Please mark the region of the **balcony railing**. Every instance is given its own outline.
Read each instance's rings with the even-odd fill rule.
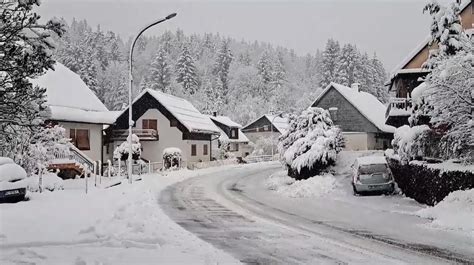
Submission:
[[[140,140],[150,140],[155,141],[159,140],[159,136],[157,130],[151,129],[132,129],[132,133],[138,136]],[[118,141],[122,140],[126,140],[129,134],[129,130],[127,129],[122,129],[120,130],[114,130],[112,133],[112,140],[118,140]]]
[[[411,112],[412,104],[411,99],[407,98],[390,98],[389,103],[389,104],[386,111],[385,116],[386,119],[391,116],[409,116]]]

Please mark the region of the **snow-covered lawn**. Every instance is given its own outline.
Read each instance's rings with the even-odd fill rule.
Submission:
[[[0,204],[0,264],[32,263],[37,264],[171,264],[226,264],[239,263],[234,258],[215,248],[183,229],[164,214],[157,201],[160,192],[169,185],[181,180],[220,169],[210,168],[202,170],[191,171],[183,170],[170,173],[166,176],[155,174],[142,176],[142,180],[131,184],[124,183],[107,189],[91,187],[87,195],[84,190],[84,179],[64,181],[64,190],[40,193],[29,193],[30,200],[14,204]],[[114,184],[114,180],[103,179],[102,185]],[[88,183],[93,187],[93,179]]]

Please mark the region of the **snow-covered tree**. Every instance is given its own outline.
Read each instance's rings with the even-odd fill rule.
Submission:
[[[474,65],[474,51],[472,42],[469,48],[445,59],[438,61],[437,65],[427,77],[425,81],[427,86],[424,95],[429,102],[428,114],[432,127],[443,135],[440,142],[443,158],[463,158],[469,160],[473,160],[474,151],[474,123],[473,119],[474,105],[474,77],[473,73]]]
[[[180,56],[178,59],[176,67],[177,72],[177,76],[176,81],[182,85],[185,92],[192,95],[197,91],[198,85],[198,78],[196,68],[194,62],[194,60],[191,55],[188,45],[183,45],[182,51]]]
[[[377,99],[383,103],[387,102],[389,97],[388,90],[384,85],[387,75],[384,67],[381,61],[377,58],[376,53],[370,60],[370,62],[366,65],[368,65],[367,69],[369,69],[369,74],[368,78],[369,78],[368,84],[371,89],[371,93],[378,98]]]
[[[123,62],[121,63],[110,64],[105,71],[100,83],[100,85],[106,88],[106,92],[104,104],[106,105],[109,110],[121,110],[128,105],[128,87],[129,83],[128,74],[128,67],[127,63]]]
[[[129,142],[130,136],[129,134],[126,141],[122,143],[114,150],[113,154],[113,158],[115,159],[124,161],[128,159],[130,150],[130,146]],[[132,158],[133,160],[137,160],[140,158],[141,154],[141,144],[137,135],[133,134],[131,136],[132,142],[131,140]]]
[[[356,82],[356,68],[360,66],[356,64],[360,63],[359,62],[359,55],[357,51],[356,47],[350,44],[345,44],[342,49],[339,58],[336,65],[335,76],[335,82],[346,86],[350,86],[351,84]]]
[[[278,149],[283,163],[287,167],[289,176],[298,179],[303,179],[317,175],[323,170],[335,162],[337,153],[341,152],[344,145],[344,140],[340,129],[335,126],[330,118],[329,112],[321,108],[311,107],[302,112],[299,116],[293,115],[289,115],[289,128],[279,139]]]
[[[331,82],[335,80],[336,76],[337,66],[339,61],[340,53],[340,47],[339,42],[332,39],[329,39],[323,52],[321,66],[321,74],[322,72],[321,82],[320,86],[324,88]]]
[[[149,79],[150,88],[156,90],[162,91],[168,93],[170,92],[169,89],[171,82],[171,68],[167,54],[164,48],[161,48],[156,55],[154,60],[151,65],[150,75],[148,81]]]
[[[259,74],[263,80],[266,85],[272,81],[272,76],[273,70],[272,65],[273,67],[272,59],[270,53],[270,51],[266,50],[261,54],[261,55],[259,60],[257,64],[257,69]]]
[[[430,58],[427,62],[426,67],[431,68],[435,65],[439,57],[443,57],[453,55],[462,50],[465,45],[470,42],[462,27],[460,15],[460,1],[455,1],[448,6],[440,5],[437,0],[432,0],[424,7],[423,11],[429,13],[432,18],[430,29],[431,33],[431,44],[436,44],[439,48],[437,51],[430,54]]]
[[[29,80],[44,74],[45,70],[52,69],[55,61],[51,58],[51,50],[53,46],[50,36],[54,33],[62,35],[64,30],[60,22],[51,20],[43,24],[38,22],[40,16],[32,11],[35,5],[39,5],[39,1],[10,1],[0,3],[0,114],[0,151],[9,156],[16,155],[11,150],[18,150],[18,155],[22,156],[26,154],[32,138],[41,131],[43,122],[49,114],[45,101],[45,89],[32,85]]]
[[[233,56],[230,49],[228,40],[224,40],[218,52],[214,65],[212,73],[217,77],[217,79],[220,83],[219,88],[220,86],[221,94],[222,98],[225,104],[227,104],[228,92],[229,88],[228,81],[229,70],[231,63],[233,59]]]

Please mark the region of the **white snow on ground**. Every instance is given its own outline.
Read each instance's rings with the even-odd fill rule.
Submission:
[[[187,178],[223,169],[211,168],[202,170],[190,171],[185,170],[172,172],[165,176],[156,174],[142,176],[142,180],[129,184],[125,183],[106,189],[94,187],[94,179],[89,179],[89,193],[85,194],[85,179],[63,181],[65,190],[40,193],[30,193],[30,200],[14,204],[0,204],[0,264],[32,263],[37,264],[177,264],[234,264],[238,261],[188,232],[175,223],[162,211],[157,201],[160,192],[169,185]],[[115,182],[104,178],[102,185]]]
[[[421,217],[430,219],[433,221],[429,224],[432,227],[445,229],[458,230],[464,231],[470,233],[474,236],[474,189],[461,191],[461,190],[452,192],[435,206],[422,209],[417,212],[417,215]]]
[[[285,172],[278,172],[268,178],[266,185],[268,189],[271,189],[285,196],[295,198],[319,197],[330,193],[336,190],[337,186],[337,182],[332,174],[328,174],[317,176],[312,177],[304,180],[299,180],[295,181],[291,177],[286,176]]]

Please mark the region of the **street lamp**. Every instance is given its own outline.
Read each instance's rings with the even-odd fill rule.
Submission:
[[[133,125],[132,114],[132,97],[133,77],[132,73],[133,59],[133,50],[136,43],[141,34],[149,28],[160,23],[170,19],[176,16],[176,13],[172,13],[164,18],[162,18],[148,25],[141,29],[134,39],[132,43],[130,48],[129,59],[129,82],[130,80],[129,87],[129,132],[128,141],[129,145],[128,168],[128,174],[129,182],[132,183],[132,129]]]
[[[271,122],[271,137],[272,141],[271,146],[271,152],[272,158],[271,158],[273,161],[274,153],[274,138],[273,127],[273,123],[275,119],[275,118],[279,117],[282,118],[283,112],[279,112],[278,114],[275,114]]]

